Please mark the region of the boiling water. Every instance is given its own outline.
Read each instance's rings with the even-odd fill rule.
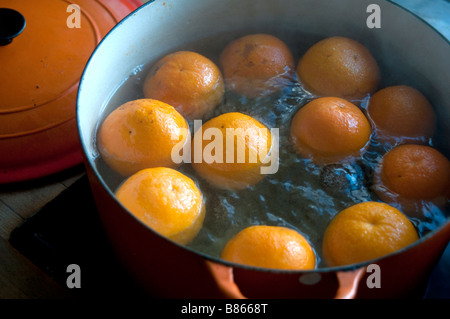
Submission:
[[[289,142],[290,121],[297,110],[315,97],[305,91],[298,82],[294,81],[279,94],[264,98],[246,99],[231,92],[226,92],[223,102],[203,122],[222,113],[236,111],[250,115],[271,128],[280,128],[279,170],[276,174],[268,175],[257,185],[241,191],[227,191],[214,188],[197,175],[189,164],[183,164],[179,170],[194,179],[202,191],[206,202],[206,216],[202,230],[188,246],[207,255],[218,257],[226,242],[235,234],[247,226],[260,224],[284,226],[297,230],[307,238],[314,248],[317,256],[318,267],[325,267],[321,254],[322,237],[329,222],[339,211],[356,203],[374,200],[379,200],[372,191],[372,180],[373,172],[382,155],[387,151],[388,147],[371,142],[370,147],[363,157],[350,164],[318,166],[296,154]],[[150,61],[145,65],[137,66],[117,90],[108,103],[103,117],[125,102],[143,97],[142,88],[146,73],[155,61]],[[221,51],[229,41],[245,33],[228,33],[221,36],[202,40],[177,49],[197,51],[218,64],[218,57]],[[273,29],[271,33],[279,37],[289,45],[296,59],[312,45],[324,37],[285,30],[279,31]],[[410,218],[421,236],[437,227],[450,215],[448,211],[442,211],[434,207],[430,207],[419,217]],[[97,169],[111,189],[114,192],[123,179],[107,167],[100,157],[96,159]],[[405,84],[404,79],[411,79],[411,75],[402,71],[397,79],[389,67],[389,76],[385,76],[382,85]],[[382,72],[386,67],[379,62]],[[161,52],[161,56],[170,52]],[[364,100],[360,104],[364,108]]]

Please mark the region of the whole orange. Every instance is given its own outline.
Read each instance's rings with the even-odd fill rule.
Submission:
[[[320,164],[328,164],[350,160],[361,155],[367,147],[371,134],[371,127],[369,122],[363,113],[358,107],[344,99],[333,97],[321,97],[313,100],[301,108],[295,115],[292,120],[290,133],[292,142],[296,151],[304,157],[309,158]]]
[[[222,114],[208,121],[194,134],[192,148],[192,165],[196,172],[211,184],[219,188],[233,190],[240,190],[258,183],[264,176],[261,172],[261,168],[269,155],[271,151],[271,132],[266,126],[250,116],[237,112],[231,112]]]
[[[325,260],[328,266],[340,266],[358,263],[372,260],[387,255],[403,248],[417,241],[419,237],[413,225],[405,215],[395,208],[387,204],[378,202],[365,202],[356,204],[339,212],[328,225],[323,238],[322,252]]]
[[[308,91],[319,96],[335,96],[350,100],[360,100],[377,89],[380,79],[380,71],[377,62],[368,49],[362,44],[350,38],[336,36],[321,40],[308,49],[306,53],[301,58],[297,66],[297,75],[300,81]]]
[[[193,180],[185,175],[173,169],[162,167],[156,167],[139,171],[128,178],[116,191],[116,197],[128,211],[143,223],[160,234],[172,240],[181,244],[187,244],[196,236],[202,227],[205,215],[205,207],[203,197],[201,192]]]
[[[124,176],[128,176],[142,169],[159,166],[174,167],[179,165],[172,160],[172,151],[179,151],[190,138],[190,132],[186,120],[171,105],[152,99],[139,99],[125,103],[110,113],[100,125],[97,136],[97,145],[103,160],[114,170]]]
[[[367,110],[368,116],[374,124],[374,127],[377,139],[383,142],[389,142],[392,144],[419,142],[425,143],[433,136],[436,129],[436,116],[433,107],[422,93],[413,87],[401,85],[384,88],[378,91],[370,98]]]
[[[221,254],[221,258],[225,260],[240,264],[258,267],[277,269],[282,269],[301,270],[314,269],[316,264],[316,258],[314,250],[305,237],[296,231],[285,227],[258,225],[245,228],[228,241]]]
[[[188,51],[179,51],[167,55],[157,62],[149,71],[145,79],[143,90],[145,97],[160,100],[173,106],[184,116],[189,119],[199,119],[210,112],[221,102],[224,92],[224,87],[223,78],[219,68],[209,59],[199,53]]]
[[[232,90],[247,97],[256,97],[269,95],[278,91],[290,83],[292,83],[295,66],[294,58],[288,46],[280,39],[272,35],[266,34],[251,34],[239,38],[229,43],[221,53],[219,63],[223,72],[225,82],[228,89]]]
[[[431,202],[441,207],[445,205],[448,199],[448,191],[450,187],[450,163],[446,157],[436,149],[427,145],[404,144],[396,147],[385,154],[375,172],[374,177],[374,189],[376,193],[382,200],[391,204],[398,204],[403,210],[409,214],[417,214],[426,203]]]

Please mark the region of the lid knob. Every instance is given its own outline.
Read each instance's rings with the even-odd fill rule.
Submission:
[[[19,35],[24,29],[26,24],[24,16],[19,12],[12,9],[6,8],[0,8],[0,46],[6,45],[12,42],[13,38]]]

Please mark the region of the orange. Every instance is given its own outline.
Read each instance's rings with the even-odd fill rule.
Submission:
[[[262,180],[264,176],[261,172],[261,169],[268,157],[271,150],[271,133],[267,127],[255,119],[247,115],[236,112],[231,112],[220,115],[206,122],[194,135],[192,147],[192,165],[196,172],[211,184],[219,188],[233,190],[239,190],[255,184]]]
[[[309,158],[320,164],[328,164],[345,161],[361,155],[367,147],[371,134],[371,127],[369,122],[363,113],[358,107],[344,99],[333,97],[322,97],[311,101],[300,109],[293,118],[291,124],[291,137],[295,150],[304,157]]]
[[[380,71],[376,60],[364,45],[352,39],[348,38],[335,36],[321,40],[308,49],[299,62],[297,66],[297,75],[300,81],[308,91],[319,96],[335,96],[351,100],[360,100],[377,89],[380,79]]]
[[[433,147],[423,145],[405,144],[396,147],[385,154],[375,172],[374,179],[374,189],[376,193],[382,200],[391,204],[399,204],[405,212],[412,213],[416,212],[424,204],[431,202],[439,206],[445,205],[450,184],[450,163],[446,157]]]
[[[434,134],[436,127],[436,116],[433,108],[424,95],[419,91],[409,86],[401,85],[387,87],[377,92],[370,98],[367,110],[368,117],[373,121],[377,138],[381,141],[394,143],[419,142],[427,142]]]
[[[295,62],[292,54],[289,48],[283,41],[276,37],[268,34],[251,34],[239,38],[229,43],[221,53],[219,63],[223,72],[224,78],[227,88],[247,97],[255,97],[269,95],[278,91],[288,84],[292,82],[295,66]]]
[[[294,230],[285,227],[258,225],[245,228],[228,241],[221,254],[221,258],[228,261],[241,264],[258,267],[277,269],[304,270],[314,269],[316,264],[316,258],[314,250],[304,236]]]
[[[143,91],[145,97],[160,100],[173,106],[184,116],[189,119],[194,119],[201,118],[206,114],[211,111],[221,102],[224,92],[224,87],[223,78],[219,68],[209,59],[199,53],[188,51],[179,51],[167,55],[157,62],[150,70],[144,81]]]
[[[124,176],[128,176],[144,168],[160,166],[174,167],[178,165],[172,161],[171,153],[182,148],[183,144],[189,140],[190,135],[187,121],[173,107],[165,103],[151,99],[139,99],[125,103],[108,115],[101,125],[98,132],[98,148],[103,159],[111,168]]]
[[[142,170],[129,177],[116,191],[116,196],[123,206],[140,221],[160,234],[172,240],[181,244],[187,244],[197,235],[203,224],[205,213],[205,209],[202,194],[195,183],[192,179],[174,169],[162,167],[155,167]]]
[[[363,262],[387,255],[403,248],[413,243],[419,239],[417,232],[408,218],[397,209],[387,204],[378,202],[365,202],[356,204],[339,212],[333,219],[328,226],[324,234],[322,250],[325,262],[330,266],[340,266]]]

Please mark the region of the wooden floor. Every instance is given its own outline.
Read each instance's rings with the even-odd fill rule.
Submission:
[[[68,289],[60,286],[10,245],[9,238],[11,231],[16,227],[24,220],[32,215],[62,192],[78,179],[83,176],[84,172],[83,167],[77,167],[54,175],[38,180],[6,185],[0,185],[0,299],[50,299],[71,298],[73,297]]]

